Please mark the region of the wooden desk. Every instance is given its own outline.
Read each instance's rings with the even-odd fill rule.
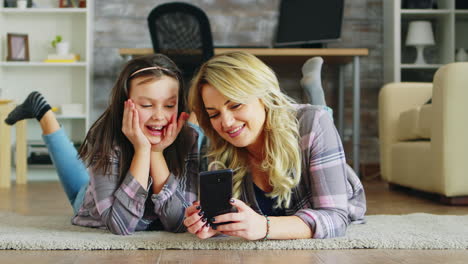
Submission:
[[[340,64],[339,71],[338,111],[338,131],[343,138],[344,110],[344,65],[350,63],[353,65],[353,153],[353,168],[359,176],[360,127],[360,67],[359,60],[361,56],[368,56],[368,49],[312,49],[290,48],[215,48],[214,52],[217,54],[234,51],[246,51],[256,56],[268,64],[297,64],[301,65],[308,59],[315,56],[320,56],[324,59],[326,63]],[[119,50],[120,55],[130,58],[135,55],[144,55],[153,53],[153,48],[124,48]]]
[[[10,112],[14,109],[15,105],[9,101],[4,103],[0,103],[0,188],[9,188],[11,185],[11,127],[6,124],[4,120]],[[26,131],[26,119],[15,123],[16,131],[16,184],[25,184],[27,181],[27,154]]]

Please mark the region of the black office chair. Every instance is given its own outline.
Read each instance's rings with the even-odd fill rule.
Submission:
[[[187,85],[201,64],[206,61],[214,55],[213,41],[209,21],[203,10],[191,4],[179,2],[173,2],[160,5],[154,8],[150,13],[147,19],[153,46],[154,52],[165,54],[173,60],[183,72],[185,82]]]

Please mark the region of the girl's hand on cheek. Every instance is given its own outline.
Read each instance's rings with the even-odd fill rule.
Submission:
[[[140,127],[139,122],[139,115],[134,103],[129,99],[124,102],[124,109],[122,126],[122,130],[123,134],[127,137],[134,147],[135,151],[140,150],[148,150],[152,147],[149,141],[143,133]]]
[[[173,143],[177,137],[189,116],[187,113],[183,112],[180,115],[178,120],[176,120],[176,114],[173,115],[168,125],[164,128],[162,140],[158,143],[152,146],[151,150],[157,152],[162,152],[162,151]]]

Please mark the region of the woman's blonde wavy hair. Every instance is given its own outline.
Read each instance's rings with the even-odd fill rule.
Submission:
[[[226,167],[234,169],[233,186],[234,197],[239,198],[241,194],[241,186],[248,169],[248,154],[245,148],[238,148],[225,141],[213,128],[205,108],[200,89],[207,83],[214,87],[230,101],[238,103],[244,103],[254,96],[262,101],[266,110],[266,120],[264,126],[264,152],[266,157],[261,164],[261,168],[269,175],[269,182],[273,189],[269,196],[278,198],[275,207],[288,207],[290,203],[292,188],[299,184],[301,172],[301,160],[300,156],[298,124],[294,102],[290,97],[281,92],[277,78],[273,71],[255,56],[245,52],[231,52],[215,56],[201,66],[199,71],[192,81],[189,96],[189,107],[196,115],[199,123],[210,141],[209,159],[223,163]]]

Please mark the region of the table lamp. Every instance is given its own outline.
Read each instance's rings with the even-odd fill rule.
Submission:
[[[415,64],[426,64],[423,54],[424,47],[430,45],[434,45],[435,43],[431,23],[430,21],[413,21],[409,23],[409,26],[406,41],[406,46],[415,46],[417,50],[417,56]]]

